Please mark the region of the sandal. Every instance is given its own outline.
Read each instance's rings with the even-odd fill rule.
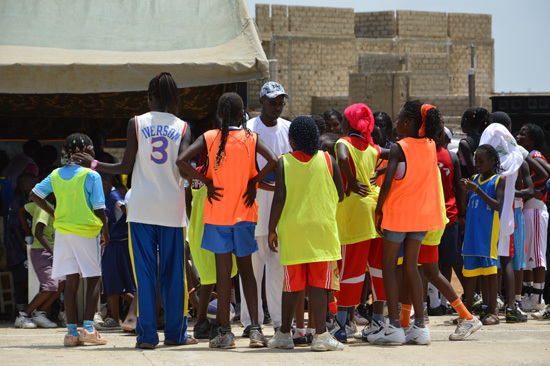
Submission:
[[[486,315],[481,321],[483,325],[496,325],[500,323],[498,315],[491,313],[490,313]]]

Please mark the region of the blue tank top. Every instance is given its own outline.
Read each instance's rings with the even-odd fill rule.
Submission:
[[[495,259],[497,258],[497,247],[499,238],[500,222],[500,211],[496,211],[486,204],[484,200],[475,192],[469,192],[469,200],[466,215],[466,224],[462,254],[464,256],[472,256],[489,257]],[[496,188],[501,175],[494,175],[485,181],[481,181],[481,174],[474,176],[474,181],[490,198],[496,198]]]

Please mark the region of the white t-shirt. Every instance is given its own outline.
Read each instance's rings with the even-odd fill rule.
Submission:
[[[186,227],[185,199],[184,182],[175,163],[177,158],[182,137],[187,127],[185,122],[171,114],[162,112],[150,112],[136,117],[136,129],[138,144],[138,150],[132,176],[132,192],[129,202],[130,208],[127,217],[127,222],[132,222],[171,227]]]
[[[260,116],[247,121],[247,128],[256,133],[270,149],[271,148],[278,157],[292,151],[289,141],[288,133],[290,125],[290,121],[278,117],[276,126],[268,127],[261,121]],[[258,189],[256,200],[258,204],[258,221],[255,232],[255,236],[265,236],[269,234],[268,229],[271,206],[274,194],[273,192]],[[258,153],[257,158],[258,166],[260,170],[266,165],[267,161]]]

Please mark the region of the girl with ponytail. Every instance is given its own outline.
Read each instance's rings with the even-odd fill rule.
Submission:
[[[441,131],[441,115],[435,107],[416,100],[406,102],[398,115],[396,123],[397,134],[405,136],[390,148],[387,170],[375,210],[375,223],[377,232],[384,237],[382,268],[384,286],[386,294],[389,315],[383,330],[372,341],[377,344],[401,344],[406,342],[413,344],[431,344],[430,332],[424,323],[423,311],[422,282],[417,266],[421,243],[428,231],[443,230],[445,226],[440,195],[440,176],[437,164],[436,146],[434,140],[439,138]],[[401,243],[404,243],[404,255],[403,266],[406,284],[409,291],[416,316],[407,338],[400,324],[398,310],[398,287],[396,269]],[[407,164],[404,175],[398,178],[394,176],[399,162]]]
[[[208,131],[201,136],[179,155],[176,165],[188,176],[202,181],[207,188],[207,197],[204,204],[204,232],[201,247],[215,253],[217,278],[218,308],[221,326],[216,337],[209,343],[212,348],[235,348],[235,343],[229,319],[231,283],[232,253],[237,257],[237,265],[241,275],[244,292],[251,318],[250,347],[264,347],[266,343],[258,319],[257,288],[252,266],[251,255],[259,249],[254,236],[258,215],[258,207],[255,199],[258,184],[274,170],[277,162],[277,157],[254,132],[244,128],[243,109],[243,102],[240,96],[234,93],[226,93],[220,97],[218,104],[218,114],[222,121],[221,128]],[[189,163],[190,159],[205,150],[207,155],[207,166],[205,174],[194,169]],[[257,172],[256,153],[264,157],[268,162],[261,171]]]

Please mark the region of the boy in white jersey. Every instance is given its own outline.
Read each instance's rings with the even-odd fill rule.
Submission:
[[[268,309],[275,328],[281,326],[281,306],[283,274],[283,268],[280,262],[280,254],[269,250],[268,239],[268,224],[271,204],[273,199],[274,184],[269,191],[265,184],[257,191],[258,219],[255,234],[259,249],[252,256],[252,263],[258,289],[258,319],[264,319],[261,297],[261,288],[264,271],[264,265],[266,278],[265,284]],[[290,122],[280,117],[285,105],[284,99],[289,97],[282,86],[275,82],[267,82],[262,88],[260,94],[260,103],[262,107],[260,116],[248,121],[247,128],[256,133],[278,157],[291,151],[288,135]],[[241,323],[246,327],[243,336],[247,337],[251,324],[247,306],[241,285]],[[259,154],[257,156],[258,168],[262,169],[267,161]],[[274,171],[264,182],[274,183],[275,179]]]

